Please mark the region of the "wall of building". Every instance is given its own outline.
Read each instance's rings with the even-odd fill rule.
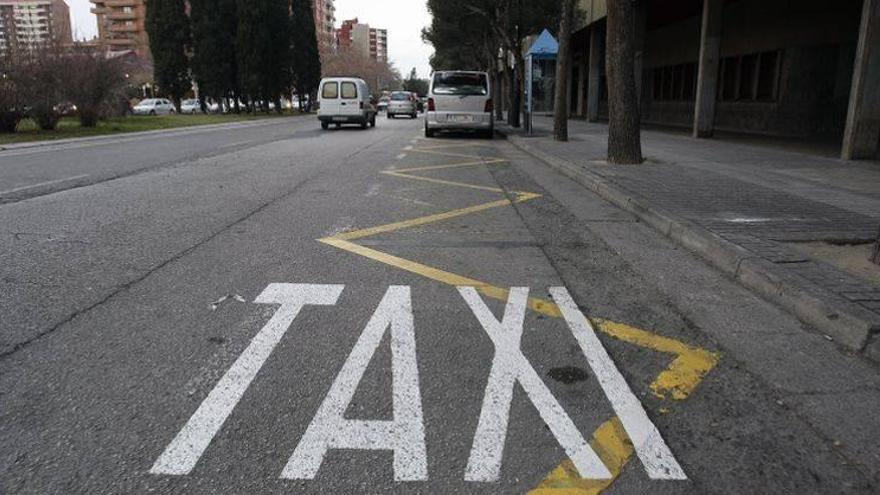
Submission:
[[[738,0],[725,3],[723,18],[719,98],[715,123],[717,129],[786,136],[817,136],[839,137],[844,128],[862,1],[858,0],[839,0],[833,3],[819,0]],[[647,31],[642,102],[642,117],[646,123],[691,126],[693,121],[695,79],[700,37],[700,17],[695,16]]]

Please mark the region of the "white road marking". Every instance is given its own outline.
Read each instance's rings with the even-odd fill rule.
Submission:
[[[279,308],[270,320],[253,339],[250,344],[229,369],[151,468],[150,473],[164,475],[186,475],[192,470],[247,389],[254,378],[304,306],[309,305],[335,305],[344,288],[340,285],[272,284],[254,301],[259,304],[281,304]]]
[[[502,322],[497,320],[473,287],[458,287],[459,291],[485,330],[495,347],[495,353],[485,393],[478,425],[465,474],[465,481],[492,482],[499,480],[514,385],[519,383],[556,439],[584,478],[601,479],[611,478],[611,474],[578,430],[573,422],[522,353],[520,347],[529,288],[511,288]]]
[[[563,287],[550,288],[551,295],[565,318],[581,349],[633,444],[636,452],[651,479],[672,480],[685,480],[687,477],[664,441],[656,427],[650,420],[642,406],[596,335],[595,331],[587,319],[577,307],[567,290]]]
[[[413,146],[405,146],[407,147],[403,148],[404,150],[409,151],[413,150]]]
[[[326,397],[283,471],[281,478],[314,480],[329,449],[392,450],[394,454],[394,477],[396,481],[423,481],[428,477],[424,426],[416,358],[414,327],[410,288],[403,286],[391,286],[343,366]],[[346,420],[344,416],[360,382],[388,327],[391,327],[393,421]]]
[[[369,197],[373,197],[378,195],[380,190],[381,190],[381,184],[379,183],[373,183],[375,184],[371,184],[366,193],[365,196]]]
[[[85,175],[80,175],[66,178],[43,182],[31,185],[21,187],[4,191],[0,191],[0,196],[3,196],[16,193],[38,188],[76,180],[85,178],[90,176],[87,174],[83,174]]]
[[[398,160],[402,160],[406,158],[407,154],[406,153],[402,153],[396,156],[397,161]]]

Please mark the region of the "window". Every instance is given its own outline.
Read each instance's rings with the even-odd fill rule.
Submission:
[[[695,92],[697,72],[697,68],[696,63],[687,63],[664,67],[655,68],[651,71],[652,83],[652,98],[656,101],[693,101],[695,97]]]
[[[357,87],[355,83],[351,82],[343,82],[341,86],[342,99],[357,99]]]
[[[338,98],[338,82],[328,82],[324,84],[322,91],[322,98],[327,99],[334,99]]]
[[[775,101],[778,96],[778,84],[780,60],[781,59],[779,50],[725,58],[722,63],[719,97],[723,101]]]
[[[433,86],[433,90],[434,94],[447,95],[472,96],[484,95],[488,95],[488,80],[486,74],[480,73],[456,72],[439,72],[434,75]]]

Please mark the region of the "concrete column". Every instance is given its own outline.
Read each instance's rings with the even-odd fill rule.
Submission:
[[[873,158],[877,156],[880,139],[880,0],[864,0],[862,16],[858,41],[850,99],[842,150],[842,158],[849,160],[854,159]]]
[[[588,64],[581,61],[578,65],[577,97],[577,117],[586,117],[586,99],[585,95],[587,75],[587,70]]]
[[[591,25],[590,40],[589,70],[588,83],[587,112],[588,121],[597,123],[599,116],[599,106],[601,70],[601,59],[604,49],[602,45],[603,39],[603,33],[598,24]]]
[[[644,75],[643,75],[645,47],[647,32],[647,0],[636,0],[633,5],[634,9],[634,20],[635,46],[634,69],[637,97],[641,108]]]
[[[716,106],[720,59],[720,48],[723,4],[724,0],[704,0],[703,5],[701,38],[693,133],[694,137],[702,138],[711,137],[713,133]]]

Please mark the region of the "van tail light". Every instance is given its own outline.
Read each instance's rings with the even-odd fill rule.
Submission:
[[[488,99],[485,104],[484,111],[486,113],[492,113],[494,109],[493,103],[493,99]]]
[[[436,111],[435,101],[433,98],[429,98],[428,101],[428,111],[432,112]]]

